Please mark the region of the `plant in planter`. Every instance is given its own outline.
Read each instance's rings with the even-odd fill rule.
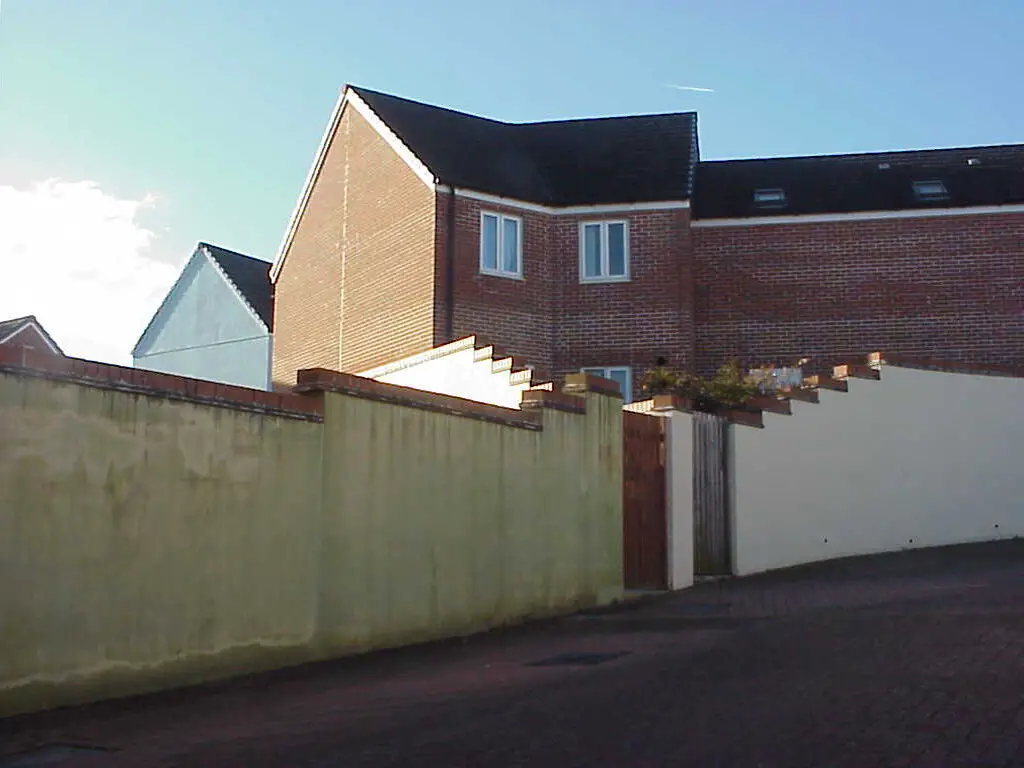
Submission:
[[[668,368],[659,359],[659,365],[646,373],[642,381],[642,390],[649,397],[661,394],[673,394],[689,402],[693,409],[706,412],[716,412],[738,407],[759,392],[757,384],[749,377],[743,376],[736,361],[722,366],[710,380],[706,380],[694,374],[674,371]]]
[[[712,379],[707,382],[705,389],[712,408],[716,410],[728,409],[740,407],[752,397],[760,393],[755,381],[742,373],[737,362],[732,361],[720,367]]]
[[[641,391],[649,397],[659,395],[675,393],[678,386],[680,374],[667,367],[662,360],[658,366],[646,372],[641,381]]]

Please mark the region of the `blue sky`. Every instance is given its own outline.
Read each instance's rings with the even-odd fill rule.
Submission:
[[[0,229],[17,225],[18,236],[0,234],[0,262],[30,253],[33,266],[21,268],[19,287],[0,288],[0,318],[34,310],[72,353],[121,358],[196,242],[202,239],[267,259],[272,259],[339,88],[345,81],[508,121],[697,109],[703,158],[722,158],[1024,142],[1024,107],[1018,73],[1024,68],[1024,5],[1017,0],[869,0],[855,3],[823,0],[680,2],[665,0],[523,0],[519,3],[297,0],[0,0]],[[95,328],[83,326],[76,285],[109,292],[123,310]],[[49,232],[57,216],[70,216],[78,227],[70,245]],[[73,281],[54,290],[55,272],[66,273],[69,262],[79,270]],[[139,272],[137,296],[114,272]],[[669,83],[712,88],[714,93],[682,92]],[[92,225],[78,221],[90,205],[98,218]],[[108,240],[124,251],[119,258],[105,256]],[[61,179],[57,187],[38,188],[47,179]]]

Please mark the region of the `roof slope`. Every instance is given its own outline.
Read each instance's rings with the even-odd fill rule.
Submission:
[[[27,327],[33,327],[39,334],[51,347],[54,352],[63,356],[63,352],[57,344],[34,315],[30,315],[2,321],[0,321],[0,343],[12,337]]]
[[[231,290],[264,325],[268,331],[272,331],[273,312],[269,272],[271,264],[265,261],[200,241],[146,325],[132,349],[132,357],[137,357],[145,346],[151,334],[158,325],[158,320],[173,302],[173,297],[179,296],[184,289],[184,278],[193,264],[205,259],[214,264]]]
[[[272,329],[273,315],[269,274],[271,263],[206,243],[199,243],[198,247],[207,251],[210,256],[221,268],[245,300],[254,310],[268,329]]]
[[[7,336],[11,335],[25,326],[33,322],[37,322],[34,316],[27,316],[0,321],[0,339],[6,338]]]
[[[681,200],[690,197],[692,172],[696,159],[696,114],[692,112],[513,124],[483,118],[414,101],[355,86],[350,86],[443,184],[554,206]]]
[[[697,168],[693,205],[695,218],[727,218],[983,206],[1024,203],[1024,144],[981,147],[802,157],[700,162]],[[944,199],[920,199],[914,194],[913,182],[938,180],[944,183],[949,195]],[[783,189],[786,205],[763,209],[755,205],[752,194],[758,189]]]

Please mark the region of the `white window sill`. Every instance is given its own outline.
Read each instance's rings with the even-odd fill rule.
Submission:
[[[629,275],[623,276],[593,277],[580,277],[580,284],[623,283],[632,281]]]
[[[507,279],[524,281],[524,278],[522,274],[505,272],[497,270],[492,270],[481,268],[480,270],[480,274],[486,276],[503,278]]]

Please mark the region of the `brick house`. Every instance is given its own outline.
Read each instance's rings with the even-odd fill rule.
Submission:
[[[30,315],[13,319],[0,321],[0,347],[15,348],[26,354],[36,355],[40,354],[51,355],[55,357],[65,357],[61,349],[35,316]]]
[[[472,334],[482,335],[547,378],[591,367],[635,390],[639,373],[663,357],[673,366],[706,372],[733,356],[752,362],[801,358],[845,358],[877,349],[956,360],[1024,365],[1024,146],[719,162],[701,162],[694,112],[517,124],[502,123],[349,85],[336,105],[271,272],[275,304],[273,381],[287,385],[304,366],[358,371]]]

